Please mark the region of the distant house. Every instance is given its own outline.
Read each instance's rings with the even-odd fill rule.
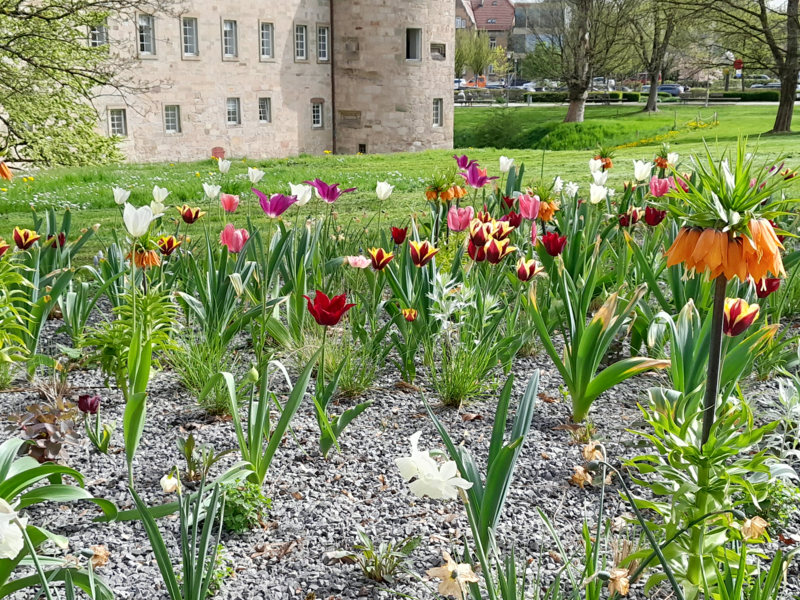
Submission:
[[[509,0],[456,0],[456,30],[479,30],[486,31],[489,36],[491,47],[497,47],[508,48],[510,36],[514,28],[515,16],[514,4]],[[491,75],[491,66],[488,74]]]

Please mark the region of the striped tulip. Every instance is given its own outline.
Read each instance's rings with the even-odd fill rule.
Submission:
[[[13,232],[13,238],[15,243],[20,250],[28,250],[40,237],[36,232],[26,229],[22,229],[16,226]]]
[[[486,257],[488,262],[493,265],[497,265],[507,256],[516,250],[516,247],[510,246],[510,240],[502,240],[492,239],[486,247]]]
[[[203,211],[198,207],[193,208],[186,204],[185,204],[178,208],[178,209],[184,222],[187,224],[192,224],[196,222],[199,218],[203,217],[207,213]]]
[[[373,248],[368,250],[372,263],[372,267],[377,271],[381,271],[391,262],[394,257],[394,253],[388,253],[382,248]]]
[[[439,249],[435,248],[427,240],[422,242],[410,242],[410,253],[413,264],[418,267],[424,267],[430,262],[439,251]]]
[[[419,312],[412,308],[401,309],[401,313],[405,320],[409,322],[414,322],[417,318]]]
[[[759,315],[760,309],[756,303],[750,304],[741,299],[726,298],[724,310],[723,329],[724,334],[730,337],[735,337],[740,335],[746,331],[753,323]]]

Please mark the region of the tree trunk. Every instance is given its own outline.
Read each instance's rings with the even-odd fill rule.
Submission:
[[[786,133],[791,132],[791,127],[795,101],[797,94],[796,88],[798,79],[798,69],[788,69],[781,73],[781,92],[778,110],[774,124],[771,133]]]
[[[577,88],[575,89],[570,89],[569,96],[569,106],[567,114],[564,120],[565,123],[575,122],[580,123],[584,121],[585,104],[588,94],[586,89]]]
[[[660,67],[655,72],[649,74],[650,82],[650,89],[646,105],[642,112],[658,112],[659,110],[657,105],[658,93],[658,75],[660,71]]]

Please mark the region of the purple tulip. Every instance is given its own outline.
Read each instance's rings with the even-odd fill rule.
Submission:
[[[351,188],[343,190],[338,190],[339,183],[329,185],[317,178],[312,181],[306,181],[303,183],[310,185],[315,188],[320,198],[327,203],[333,203],[341,197],[345,193],[355,192],[357,188]]]
[[[473,164],[477,164],[477,161],[471,160],[465,155],[458,156],[457,154],[452,157],[456,160],[458,168],[466,170]]]
[[[81,412],[88,414],[97,414],[101,400],[100,396],[96,395],[94,396],[84,395],[80,395],[78,401],[78,407]]]
[[[498,177],[488,177],[485,169],[480,169],[477,163],[474,162],[468,166],[465,173],[460,173],[460,174],[469,186],[475,189],[479,189],[485,186],[490,181],[498,179]]]
[[[277,218],[281,215],[292,205],[298,200],[295,196],[286,196],[282,194],[275,194],[270,197],[254,188],[250,190],[258,196],[260,205],[268,218]]]

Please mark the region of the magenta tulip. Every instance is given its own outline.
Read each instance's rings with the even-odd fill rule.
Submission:
[[[488,177],[485,170],[480,169],[477,163],[473,161],[467,168],[465,173],[459,173],[470,187],[477,189],[483,188],[490,181],[498,179],[498,177]]]
[[[458,156],[457,154],[452,157],[456,160],[458,168],[466,170],[473,164],[477,164],[477,161],[471,160],[465,155]]]
[[[277,218],[281,215],[292,205],[297,202],[296,196],[286,196],[282,194],[275,194],[270,197],[256,189],[251,189],[259,198],[260,206],[268,218]]]
[[[474,209],[470,206],[463,208],[457,208],[453,205],[448,213],[447,218],[447,223],[450,230],[456,232],[461,232],[468,228],[474,216]]]
[[[350,188],[343,190],[339,190],[338,183],[330,185],[327,184],[318,178],[317,178],[312,181],[305,181],[304,183],[315,188],[319,197],[326,203],[332,203],[339,199],[343,194],[353,192],[357,190],[357,188]]]

